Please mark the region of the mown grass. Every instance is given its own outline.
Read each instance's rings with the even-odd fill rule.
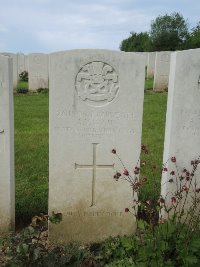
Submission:
[[[27,88],[28,90],[28,82],[22,81],[20,81],[17,86],[17,89],[26,89]]]
[[[28,221],[34,214],[38,214],[40,212],[47,212],[48,186],[48,95],[39,94],[41,95],[29,96],[15,96],[14,100],[15,106],[15,162],[16,184],[16,215],[17,223]]]
[[[141,160],[146,159],[147,163],[153,165],[157,167],[157,169],[152,171],[149,167],[144,170],[145,175],[147,175],[148,181],[145,186],[142,190],[142,197],[146,199],[153,199],[155,194],[155,182],[160,182],[163,156],[164,138],[165,127],[166,115],[167,97],[167,93],[154,93],[150,91],[145,93],[144,102],[143,120],[142,139],[142,143],[149,148],[149,154],[144,156],[142,154]],[[141,169],[141,170],[143,174],[143,169]]]
[[[145,82],[145,89],[148,90],[153,89],[153,82],[154,82],[153,78],[151,79],[146,79]]]
[[[16,213],[17,225],[21,222],[25,223],[30,221],[31,217],[42,212],[47,213],[48,201],[48,94],[37,94],[33,96],[27,95],[15,96],[14,100],[15,106],[15,154],[16,190]],[[154,163],[161,167],[162,161],[162,157],[164,137],[165,116],[166,110],[167,93],[154,93],[149,91],[145,93],[144,104],[144,110],[143,129],[142,142],[149,146]],[[143,191],[143,195],[151,196],[153,185],[153,178],[150,173],[150,179],[152,178],[150,186]],[[156,178],[160,180],[160,176]]]

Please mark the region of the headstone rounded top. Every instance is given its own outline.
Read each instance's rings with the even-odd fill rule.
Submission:
[[[103,106],[111,102],[116,96],[119,89],[119,79],[118,75],[115,70],[112,66],[104,62],[97,61],[93,61],[82,66],[77,75],[75,83],[77,93],[80,98],[87,104],[91,106]]]

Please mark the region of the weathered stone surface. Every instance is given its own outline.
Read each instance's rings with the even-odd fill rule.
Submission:
[[[149,52],[132,52],[135,53],[138,55],[142,55],[144,57],[145,61],[145,66],[147,66],[148,62],[148,56]]]
[[[73,51],[54,53],[50,55],[50,170],[49,193],[49,215],[53,212],[63,214],[63,221],[57,225],[49,224],[50,241],[57,242],[79,241],[84,243],[102,240],[109,236],[121,235],[134,233],[135,227],[135,221],[132,215],[124,212],[124,208],[132,206],[132,191],[128,183],[124,181],[115,182],[113,178],[114,173],[123,169],[115,155],[111,153],[112,148],[116,148],[128,169],[133,170],[138,160],[140,153],[142,119],[143,107],[144,81],[145,65],[143,57],[132,53],[115,52],[104,50],[71,50]]]
[[[154,75],[154,81],[153,90],[156,91],[163,91],[168,88],[169,75],[170,65],[170,57],[172,52],[168,51],[164,51],[160,52],[156,52],[155,66]]]
[[[171,203],[171,198],[177,189],[177,183],[175,177],[170,175],[170,171],[175,171],[176,177],[178,174],[185,176],[186,174],[182,172],[185,167],[190,173],[192,169],[191,161],[199,158],[200,154],[200,75],[200,49],[195,49],[193,50],[181,51],[173,53],[171,60],[168,100],[165,135],[164,152],[163,162],[168,164],[166,164],[168,171],[163,173],[162,178],[162,189],[161,194],[167,198],[168,203]],[[197,187],[200,188],[200,173],[198,169],[196,175]],[[174,155],[176,158],[176,164],[178,168],[178,173],[174,163],[169,159]],[[190,182],[183,178],[182,186],[184,183],[188,188]],[[170,178],[174,178],[175,182],[168,182]],[[180,184],[180,179],[178,179],[178,187]]]
[[[12,60],[13,66],[13,89],[15,90],[17,88],[18,80],[19,80],[18,73],[18,59],[17,54],[6,52],[2,52],[4,53],[0,53],[0,55],[8,56],[14,60]]]
[[[25,55],[23,53],[19,53],[17,54],[18,60],[18,77],[19,75],[20,74],[24,71],[26,70],[25,63]]]
[[[0,55],[0,160],[0,223],[0,233],[4,233],[14,228],[15,216],[15,193],[14,170],[14,132],[13,109],[13,88],[12,81],[13,77],[12,70],[13,66],[12,59],[8,57]]]
[[[150,79],[154,77],[155,64],[156,52],[150,52],[148,53],[147,68],[147,78]]]
[[[25,65],[25,71],[29,72],[28,71],[28,55],[24,55]]]
[[[30,91],[34,91],[38,89],[39,88],[48,88],[48,56],[47,54],[37,53],[33,53],[28,55],[28,64],[29,82],[29,89]]]

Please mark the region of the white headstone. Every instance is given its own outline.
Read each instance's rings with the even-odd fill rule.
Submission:
[[[148,55],[147,71],[147,78],[150,79],[154,77],[155,61],[156,56],[156,52],[149,52]]]
[[[67,242],[71,241],[90,242],[99,241],[111,236],[135,233],[135,223],[132,214],[124,212],[125,207],[132,207],[132,191],[129,185],[125,181],[115,182],[112,177],[116,170],[122,170],[122,166],[117,159],[111,152],[112,148],[116,148],[128,169],[132,170],[138,159],[140,154],[144,85],[144,79],[145,65],[143,57],[132,53],[117,52],[104,50],[71,50],[73,51],[54,53],[50,55],[50,170],[49,193],[49,215],[53,212],[63,214],[63,220],[59,225],[50,224],[50,240],[54,242]]]
[[[17,54],[5,52],[1,53],[0,54],[2,55],[11,57],[13,60],[12,59],[13,65],[13,89],[15,90],[17,88],[18,80],[19,82],[18,71],[18,59]]]
[[[169,87],[165,135],[164,152],[163,163],[167,162],[166,168],[169,170],[163,173],[162,180],[162,187],[161,194],[167,198],[168,203],[170,203],[171,199],[174,195],[177,188],[177,182],[175,176],[170,175],[171,171],[175,171],[176,176],[181,175],[185,176],[187,174],[182,171],[186,168],[190,173],[192,169],[191,161],[199,158],[200,154],[200,75],[200,49],[193,49],[195,50],[181,51],[173,53],[171,60]],[[198,170],[196,174],[198,189],[200,186],[200,173]],[[172,156],[176,158],[176,164],[178,168],[178,173],[174,163],[170,160]],[[186,184],[189,188],[190,181],[186,181],[185,177],[182,181],[182,185]],[[170,178],[174,179],[174,182],[169,182]],[[180,179],[178,179],[178,187],[180,184]]]
[[[48,55],[46,54],[38,53],[28,54],[28,65],[29,83],[29,89],[30,91],[34,91],[38,89],[39,88],[48,88]]]
[[[25,71],[25,55],[21,53],[19,53],[17,54],[18,60],[18,77],[19,75],[20,74]]]
[[[25,65],[25,71],[29,72],[28,71],[28,55],[24,55]]]
[[[13,91],[12,78],[13,80],[12,70],[13,66],[12,59],[8,57],[0,55],[0,233],[6,232],[14,228],[15,218],[15,193],[14,170],[14,132],[13,109]]]
[[[145,61],[145,66],[147,66],[148,62],[148,56],[149,52],[132,52],[138,54],[138,55],[142,55],[144,57]]]
[[[172,52],[168,51],[163,51],[161,52],[156,52],[155,66],[154,75],[154,81],[153,90],[156,91],[163,91],[167,89],[168,89],[169,74],[170,64],[170,57]]]

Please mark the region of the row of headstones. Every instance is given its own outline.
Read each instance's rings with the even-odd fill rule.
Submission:
[[[132,202],[132,189],[125,182],[115,183],[112,178],[116,170],[120,171],[122,167],[115,153],[109,153],[113,148],[117,149],[127,169],[131,171],[137,163],[140,155],[144,90],[145,61],[143,56],[130,53],[117,52],[100,50],[80,50],[54,53],[49,56],[50,111],[49,124],[50,145],[49,154],[50,161],[49,176],[49,213],[62,213],[62,221],[59,225],[49,224],[50,240],[57,242],[77,241],[90,242],[100,241],[109,236],[129,234],[134,233],[135,225],[132,214],[123,212],[126,206],[131,210]],[[199,78],[200,70],[200,49],[175,52],[171,55],[170,77],[164,151],[164,162],[168,162],[166,167],[170,169],[172,162],[168,160],[171,156],[177,157],[177,167],[180,172],[184,168],[191,169],[190,160],[196,159],[199,155],[200,139],[200,82]],[[11,229],[14,225],[15,193],[14,172],[13,111],[12,76],[12,59],[0,55],[0,182],[0,228],[2,232]],[[167,183],[170,177],[170,172],[163,173],[161,190],[163,197],[168,196],[169,202],[171,195],[167,192],[175,190],[173,183]]]
[[[49,58],[48,54],[37,53],[33,53],[28,55],[25,55],[21,53],[13,54],[15,53],[0,53],[0,54],[8,56],[13,59],[13,86],[16,90],[19,79],[19,75],[24,71],[27,71],[29,75],[29,91],[35,91],[39,88],[49,88],[49,77],[48,73],[49,63]],[[171,52],[167,51],[162,52],[139,52],[135,54],[140,54],[144,56],[145,60],[145,64],[147,68],[147,74],[146,76],[148,80],[154,77],[154,81],[153,90],[156,91],[162,91],[168,88],[169,72],[170,60],[170,56]]]
[[[162,51],[160,52],[136,52],[136,54],[138,54],[143,55],[145,59],[146,71],[146,78],[148,79],[152,79],[154,80],[153,85],[153,91],[158,92],[164,91],[168,89],[169,76],[170,64],[171,53],[174,53],[170,51]]]
[[[160,52],[143,52],[138,53],[144,55],[146,63],[146,78],[149,79],[154,79],[153,87],[153,91],[158,92],[163,91],[168,89],[169,75],[170,67],[170,63],[171,53],[174,53],[170,51],[162,51]]]
[[[49,58],[47,54],[39,53],[34,53],[26,55],[22,53],[20,53],[14,54],[16,53],[1,52],[0,55],[9,56],[13,61],[13,89],[16,90],[20,78],[19,76],[22,72],[27,71],[29,75],[29,90],[31,91],[35,91],[40,88],[48,88],[49,84],[48,65],[48,58]]]

